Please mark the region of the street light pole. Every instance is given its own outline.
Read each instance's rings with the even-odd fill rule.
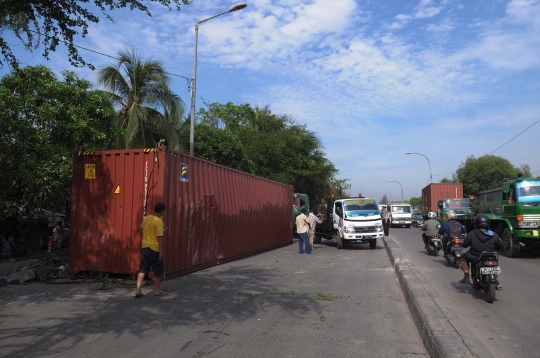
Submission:
[[[413,152],[406,152],[405,154],[409,155],[410,154],[415,154],[424,156],[426,158],[428,162],[430,173],[430,183],[432,183],[432,173],[431,168],[430,161],[428,157],[421,153]]]
[[[398,181],[393,180],[389,180],[389,182],[395,182],[399,184],[401,188],[402,201],[405,201],[403,195],[403,189],[402,184]]]
[[[240,2],[232,6],[226,11],[203,20],[196,22],[195,29],[194,55],[193,74],[191,90],[191,114],[190,137],[190,155],[193,156],[194,154],[194,138],[195,116],[196,90],[196,83],[197,61],[198,35],[198,31],[199,25],[209,20],[222,15],[232,12],[240,10],[246,7],[248,5],[244,2]]]

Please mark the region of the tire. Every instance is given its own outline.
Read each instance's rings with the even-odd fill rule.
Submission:
[[[369,242],[370,249],[375,249],[377,245],[377,240],[375,239],[371,240]]]
[[[406,228],[410,228],[411,225],[405,225]]]
[[[314,244],[321,244],[321,236],[317,235],[315,235],[314,240]]]
[[[503,232],[503,236],[502,239],[504,247],[504,250],[507,257],[514,258],[518,257],[520,252],[520,247],[519,243],[510,232],[509,228],[505,228]]]
[[[460,261],[456,256],[453,264],[454,266],[454,268],[459,269],[460,267]]]
[[[338,234],[337,241],[337,247],[338,249],[342,249],[344,248],[344,244],[342,238],[341,239],[341,235]]]
[[[495,294],[496,296],[495,284],[491,283],[487,283],[486,287],[484,290],[486,302],[491,303],[493,303],[495,300]]]
[[[439,250],[435,249],[434,250],[434,254],[433,254],[436,258],[438,255]]]

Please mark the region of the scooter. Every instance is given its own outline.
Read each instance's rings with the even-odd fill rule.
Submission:
[[[429,254],[433,254],[434,256],[438,256],[438,252],[440,251],[442,247],[442,243],[440,238],[438,234],[431,234],[429,238],[428,244],[426,246],[426,250],[427,250]]]
[[[445,254],[445,258],[449,264],[454,266],[457,270],[460,266],[460,257],[462,256],[464,249],[461,245],[462,239],[458,237],[454,237],[448,240]]]
[[[501,274],[501,269],[498,265],[498,256],[497,252],[484,251],[480,256],[471,262],[471,283],[473,288],[478,291],[481,289],[484,290],[485,298],[488,303],[493,303],[495,299],[495,294],[496,290],[501,291],[504,289],[498,280],[498,275]]]

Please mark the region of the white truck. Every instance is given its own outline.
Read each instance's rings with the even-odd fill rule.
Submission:
[[[400,226],[405,225],[406,228],[410,228],[411,224],[413,223],[412,218],[412,208],[410,204],[406,203],[392,203],[390,206],[391,226]]]
[[[343,249],[347,243],[369,243],[371,249],[375,249],[378,237],[383,238],[383,232],[382,221],[379,209],[375,200],[362,197],[357,198],[351,198],[335,200],[333,210],[333,224],[332,237],[337,243],[337,249]]]

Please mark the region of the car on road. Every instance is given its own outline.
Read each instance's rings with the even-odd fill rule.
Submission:
[[[423,225],[423,217],[420,210],[413,210],[412,214],[413,224],[414,227],[422,227]]]

